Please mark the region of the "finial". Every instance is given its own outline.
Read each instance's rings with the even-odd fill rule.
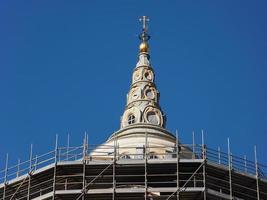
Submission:
[[[147,41],[151,38],[150,37],[147,32],[148,32],[148,27],[147,23],[149,22],[149,18],[146,16],[142,16],[139,20],[141,23],[142,21],[142,32],[139,36],[139,38],[141,41],[142,42],[139,47],[141,53],[142,52],[148,52],[149,48]]]
[[[149,22],[149,18],[146,16],[142,16],[139,20],[141,23],[142,21],[142,32],[139,36],[140,40],[143,42],[147,42],[150,38],[150,37],[147,32],[148,31],[148,27],[147,22]]]
[[[139,21],[142,22],[143,27],[143,31],[147,31],[148,27],[147,26],[147,22],[149,22],[149,18],[146,16],[141,16],[143,17],[139,18]]]

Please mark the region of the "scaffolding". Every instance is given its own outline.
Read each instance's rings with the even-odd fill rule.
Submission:
[[[162,145],[162,155],[155,155],[153,149],[158,147],[151,146],[146,143],[142,153],[126,156],[119,153],[121,149],[127,147],[119,147],[115,140],[113,145],[89,145],[87,135],[85,135],[82,146],[69,146],[69,137],[67,146],[58,146],[58,137],[56,137],[55,148],[47,153],[37,156],[33,156],[33,150],[31,145],[29,160],[21,162],[19,159],[16,165],[8,167],[8,154],[6,158],[5,170],[0,171],[0,199],[5,200],[22,199],[33,200],[50,199],[73,199],[77,200],[92,199],[111,199],[115,200],[134,199],[154,200],[159,199],[165,200],[182,199],[231,199],[255,199],[259,200],[263,199],[267,199],[267,167],[258,163],[255,147],[255,161],[248,161],[246,157],[242,158],[241,157],[233,156],[230,150],[230,143],[228,140],[228,152],[224,153],[218,148],[217,150],[209,148],[204,144],[204,139],[202,136],[202,144],[195,144],[194,139],[192,144],[181,144],[177,141],[175,146],[171,147],[174,151],[163,151],[171,148]],[[182,158],[180,153],[181,146],[190,149],[190,158]],[[98,151],[109,152],[108,155],[95,155],[92,153],[97,147]],[[128,146],[127,148],[137,148]]]

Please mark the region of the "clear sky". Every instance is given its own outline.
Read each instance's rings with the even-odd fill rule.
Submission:
[[[259,162],[267,164],[266,150],[267,138],[267,22],[266,1],[231,0],[227,1],[156,1],[152,0],[140,1],[109,1],[95,0],[73,1],[54,0],[38,1],[17,1],[1,0],[0,5],[0,110],[0,168],[3,168],[5,154],[9,152],[12,164],[17,158],[26,159],[29,155],[29,146],[33,142],[35,154],[43,153],[54,148],[54,135],[59,134],[60,145],[65,143],[70,132],[72,145],[81,144],[85,130],[89,135],[89,143],[98,144],[104,142],[111,133],[119,129],[120,119],[126,104],[126,97],[131,81],[131,74],[137,60],[139,42],[137,36],[140,31],[139,16],[148,15],[150,19],[149,29],[152,37],[150,41],[151,51],[151,61],[156,73],[156,83],[161,94],[161,106],[167,116],[167,128],[173,132],[178,129],[183,142],[190,143],[193,130],[199,143],[202,128],[205,132],[205,142],[215,149],[218,145],[226,152],[227,137],[230,137],[232,154],[253,158],[253,146],[257,145]]]

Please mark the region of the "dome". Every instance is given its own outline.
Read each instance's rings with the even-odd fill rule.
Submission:
[[[158,126],[147,124],[137,124],[139,125],[129,126],[114,133],[111,136],[105,143],[95,149],[91,154],[93,156],[99,159],[108,160],[113,159],[114,155],[115,151],[117,159],[142,159],[146,156],[150,158],[157,159],[165,159],[172,158],[176,157],[176,151],[177,141],[175,136],[165,129]],[[192,158],[193,154],[189,148],[179,144],[180,148],[180,158]],[[115,146],[116,150],[113,150]]]

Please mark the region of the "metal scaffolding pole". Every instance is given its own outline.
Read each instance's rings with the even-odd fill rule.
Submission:
[[[145,158],[145,200],[147,200],[147,147],[148,143],[147,132],[145,134],[145,156],[144,154]]]
[[[114,146],[113,155],[114,153],[113,158],[113,188],[112,199],[115,200],[116,196],[116,167],[117,151],[117,137],[115,137],[113,142]]]
[[[260,195],[259,180],[259,175],[258,168],[257,153],[256,146],[254,146],[254,150],[255,162],[255,167],[256,179],[257,193],[257,200],[260,200]]]
[[[16,176],[17,177],[19,177],[20,165],[20,159],[18,159],[17,169]]]
[[[87,135],[86,140],[86,145],[87,143],[86,150],[86,154],[88,157],[89,151],[89,137],[87,133],[86,137]]]
[[[204,162],[202,162],[198,168],[196,170],[189,178],[190,179],[185,180],[187,181],[181,186],[183,187],[181,187],[177,190],[173,192],[173,193],[168,196],[166,200],[168,200],[176,193],[180,193],[182,191],[186,191],[186,188],[185,187],[197,173],[204,165]]]
[[[54,168],[53,181],[53,195],[52,199],[54,200],[55,198],[56,185],[56,181],[57,165],[58,149],[58,135],[56,135],[55,149],[54,152],[55,156],[54,154],[54,160],[55,164]]]
[[[38,160],[38,156],[36,154],[35,158],[34,169],[35,172],[37,170]]]
[[[102,176],[103,173],[112,165],[113,165],[113,162],[110,164],[104,169],[96,176],[87,184],[85,188],[85,192],[82,191],[82,192],[78,197],[76,200],[78,200],[86,193],[88,192],[86,191],[90,190],[88,188],[95,180],[101,176]]]
[[[12,200],[18,192],[23,185],[27,179],[29,179],[28,182],[27,195],[27,199],[30,199],[30,191],[31,181],[30,183],[31,179],[31,176],[34,170],[32,166],[32,152],[33,146],[31,143],[30,154],[30,158],[29,162],[30,162],[28,175],[26,176],[16,189],[15,192],[14,192],[9,200]],[[20,164],[20,161],[19,162]]]
[[[13,194],[9,200],[12,200],[15,196],[24,183],[29,177],[29,176],[30,175],[26,176],[20,184],[16,189],[16,190]]]
[[[193,130],[192,135],[192,151],[193,149],[192,159],[195,159],[196,158],[195,153],[196,153],[195,150],[196,145],[195,144],[195,134]],[[196,179],[197,178],[193,177],[193,182],[195,188],[196,186]]]
[[[221,164],[221,151],[219,146],[218,149],[218,163]]]
[[[180,196],[178,190],[179,192],[180,187],[179,186],[179,159],[180,161],[179,154],[180,150],[179,149],[179,139],[178,132],[176,129],[176,150],[177,166],[177,172],[176,170],[177,176],[177,191],[176,198],[177,200],[181,199],[178,197]]]
[[[247,172],[247,158],[245,154],[244,156],[244,168],[246,174]]]
[[[29,170],[28,175],[29,173],[28,177],[29,175],[28,181],[28,185],[27,196],[27,200],[30,200],[30,194],[31,180],[32,166],[32,158],[33,150],[33,146],[31,143],[30,150],[30,155],[29,166]]]
[[[231,175],[232,167],[232,158],[230,148],[230,142],[229,138],[227,139],[228,145],[228,162],[229,178],[229,185],[230,195],[229,193],[230,197],[230,200],[234,199],[233,198],[232,189],[232,173]]]
[[[193,154],[192,155],[192,159],[195,159],[195,134],[193,130],[192,135],[192,148]]]
[[[82,158],[83,164],[83,186],[82,191],[85,192],[86,182],[86,145],[87,147],[86,140],[87,140],[86,137],[87,137],[86,134],[86,132],[84,136],[83,147],[83,160]],[[85,198],[85,193],[82,197],[82,200],[86,199]]]
[[[70,134],[68,134],[67,137],[67,142],[66,155],[66,159],[68,162],[69,157],[69,153],[70,141]]]
[[[5,166],[4,181],[3,196],[3,200],[5,199],[6,192],[6,188],[7,184],[6,185],[7,179],[8,165],[8,157],[9,159],[8,154],[7,152],[6,157]]]
[[[203,179],[204,191],[203,196],[204,200],[208,199],[207,198],[206,190],[207,192],[206,183],[206,148],[204,138],[204,132],[202,129],[201,133],[202,139],[202,151],[203,167]]]

